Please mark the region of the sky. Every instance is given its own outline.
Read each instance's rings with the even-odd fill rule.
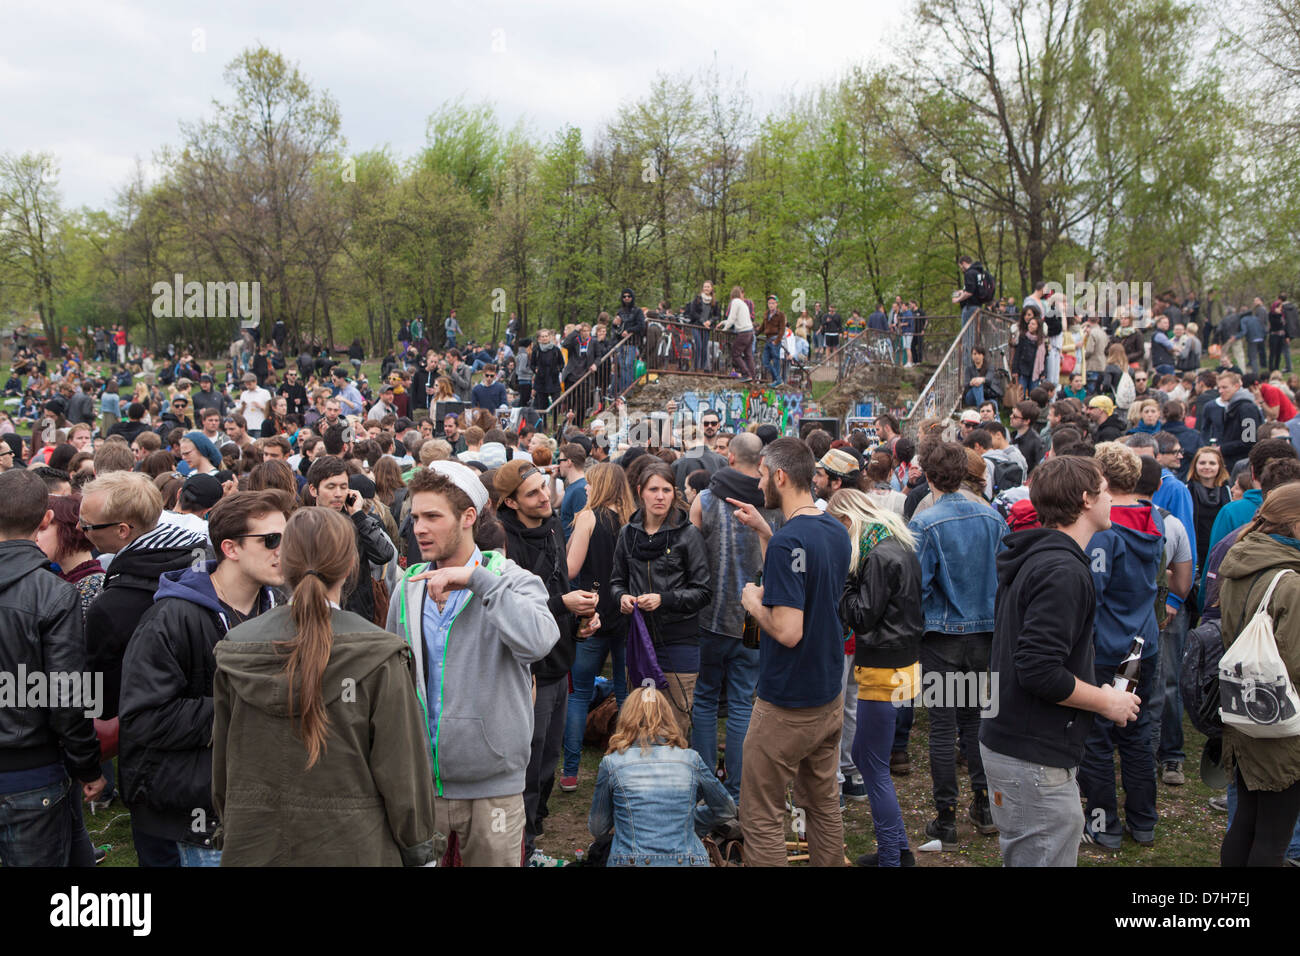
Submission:
[[[744,75],[759,116],[788,96],[817,89],[854,66],[876,60],[907,20],[906,0],[644,0],[427,0],[318,0],[301,4],[225,0],[221,2],[121,2],[117,0],[0,0],[0,152],[50,152],[57,157],[59,187],[67,207],[109,208],[139,159],[148,170],[158,148],[180,142],[179,123],[209,116],[213,99],[230,100],[223,69],[243,49],[263,43],[298,65],[314,90],[326,90],[338,101],[350,153],[389,145],[398,157],[412,157],[425,143],[426,120],[441,104],[461,97],[467,103],[492,102],[506,129],[522,119],[542,137],[567,123],[580,127],[587,142],[621,107],[647,94],[656,71],[687,78],[712,63],[715,52],[723,77]]]

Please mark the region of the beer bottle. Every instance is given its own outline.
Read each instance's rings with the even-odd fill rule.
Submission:
[[[760,648],[760,628],[752,614],[746,611],[742,634],[742,644],[745,648],[756,649]],[[762,579],[762,573],[761,569],[756,573],[754,584],[761,587]]]
[[[1113,686],[1120,691],[1133,693],[1138,685],[1140,674],[1140,663],[1145,642],[1143,636],[1135,635],[1127,656],[1120,664],[1113,680]]]
[[[591,615],[586,615],[580,618],[581,622],[580,629],[589,625],[595,612]],[[596,595],[597,604],[599,600],[599,590],[600,586],[598,581],[594,581],[591,586],[590,590]],[[580,635],[575,633],[575,640],[579,642],[585,641],[586,637]]]

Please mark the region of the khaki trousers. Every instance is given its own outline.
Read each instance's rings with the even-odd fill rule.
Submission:
[[[521,867],[525,815],[522,793],[511,796],[473,799],[449,799],[435,797],[436,830],[450,838],[452,832],[458,833],[460,858],[465,867]]]
[[[814,866],[842,866],[844,861],[843,820],[839,806],[838,764],[843,715],[843,698],[839,696],[823,706],[811,708],[782,708],[758,698],[755,702],[744,744],[740,807],[740,816],[747,866],[787,866],[785,797],[787,787],[793,782],[793,800],[803,819],[809,850],[809,863]]]

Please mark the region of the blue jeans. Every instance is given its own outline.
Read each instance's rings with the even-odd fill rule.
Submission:
[[[575,659],[571,669],[571,689],[568,699],[563,740],[563,776],[576,776],[578,772],[589,706],[593,696],[595,678],[600,672],[609,653],[613,655],[613,676],[615,697],[620,709],[627,695],[626,637],[606,637],[598,633],[577,644]]]
[[[71,781],[66,777],[61,781],[26,791],[0,795],[0,862],[5,867],[67,867],[72,861],[72,850],[75,825],[71,808]]]
[[[213,848],[198,846],[177,841],[177,850],[180,857],[180,867],[216,867],[220,866],[221,851]]]
[[[629,343],[620,352],[618,358],[618,373],[615,388],[615,393],[621,393],[631,386],[634,380],[636,357],[636,348]]]
[[[854,761],[867,788],[879,854],[878,861],[880,866],[900,866],[900,851],[908,849],[906,830],[890,772],[890,755],[894,734],[896,708],[892,701],[859,700],[857,704],[857,720],[853,746]]]
[[[744,742],[749,726],[759,669],[759,650],[744,647],[740,639],[702,630],[700,638],[700,668],[694,693],[691,744],[711,769],[717,765],[717,718],[719,695],[725,680],[727,697],[725,766],[726,772],[725,788],[733,800],[739,801],[742,775]]]
[[[892,751],[898,753],[906,753],[910,738],[910,733],[914,723],[915,711],[915,706],[905,706],[895,708],[895,727]]]
[[[1078,773],[1080,788],[1086,800],[1086,825],[1091,833],[1106,833],[1113,840],[1121,838],[1114,766],[1114,751],[1118,749],[1121,761],[1121,774],[1126,797],[1125,824],[1135,831],[1152,833],[1158,821],[1153,737],[1158,730],[1156,704],[1140,709],[1138,719],[1121,727],[1096,715],[1086,744]],[[1144,701],[1153,701],[1162,694],[1159,654],[1142,661],[1137,696]],[[1096,666],[1095,683],[1101,685],[1112,681],[1117,668]],[[1093,814],[1096,809],[1104,812],[1104,831],[1099,825],[1103,813]]]
[[[1187,608],[1180,608],[1178,613],[1160,633],[1160,668],[1163,685],[1162,707],[1159,711],[1159,728],[1157,756],[1158,763],[1173,762],[1181,763],[1185,760],[1183,723],[1183,710],[1179,687],[1179,679],[1187,633]]]
[[[772,377],[773,384],[782,384],[781,365],[781,349],[778,340],[774,337],[770,337],[765,345],[763,355],[763,367]]]
[[[705,329],[700,328],[691,330],[693,354],[692,358],[694,370],[707,370],[708,355],[707,357]]]
[[[1026,393],[1034,387],[1035,383],[1032,376],[1022,375],[1017,375],[1017,381]]]
[[[968,388],[965,394],[963,405],[967,407],[977,407],[984,402],[984,388],[982,385]]]

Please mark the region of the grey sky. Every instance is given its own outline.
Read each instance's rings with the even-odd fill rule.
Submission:
[[[405,158],[424,145],[426,117],[440,104],[462,95],[467,102],[492,101],[507,127],[522,117],[541,135],[567,122],[581,127],[587,141],[624,103],[646,94],[656,70],[686,77],[709,63],[716,49],[722,73],[744,73],[760,113],[789,93],[813,89],[854,65],[879,57],[886,38],[905,21],[904,0],[837,2],[830,0],[656,0],[649,2],[574,0],[464,2],[460,0],[317,0],[299,5],[233,0],[188,3],[122,2],[115,0],[3,0],[5,27],[0,36],[0,151],[52,151],[58,155],[61,188],[67,205],[106,208],[139,158],[148,164],[156,148],[178,141],[178,122],[208,115],[212,98],[229,99],[221,71],[240,50],[261,42],[296,62],[315,89],[327,89],[339,103],[350,151],[388,145]],[[202,30],[203,52],[195,52],[195,30]]]

